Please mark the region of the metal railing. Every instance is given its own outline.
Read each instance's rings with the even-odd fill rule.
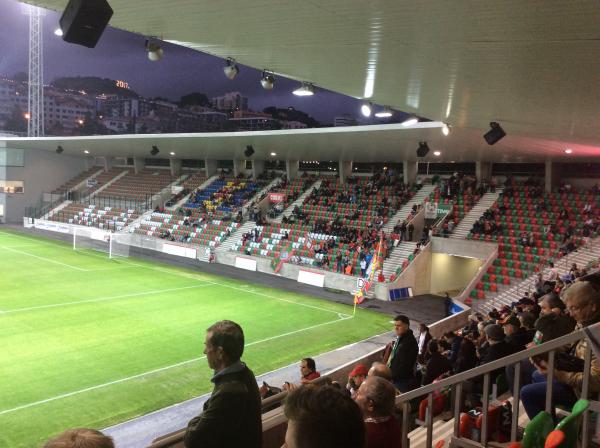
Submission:
[[[454,426],[451,446],[470,447],[486,447],[488,440],[488,411],[490,391],[491,374],[494,370],[513,365],[515,369],[514,379],[511,429],[510,440],[517,441],[519,412],[521,361],[542,354],[548,354],[545,411],[552,413],[552,397],[556,352],[559,348],[576,343],[586,337],[584,330],[580,330],[540,345],[531,349],[525,350],[464,372],[457,374],[433,384],[427,385],[399,396],[396,400],[396,406],[401,408],[403,413],[402,436],[402,448],[409,448],[408,431],[410,427],[410,401],[422,397],[427,396],[427,410],[425,424],[427,434],[425,447],[432,447],[433,441],[433,394],[449,387],[452,388],[454,400]],[[460,417],[463,382],[483,377],[482,410],[482,419],[481,436],[479,441],[464,438],[460,437]],[[588,340],[585,353],[581,397],[588,397],[590,376],[591,357],[591,345]],[[589,419],[589,411],[585,411],[582,426],[582,446],[587,447]],[[589,329],[600,329],[600,324],[595,324]],[[593,402],[593,407],[597,406],[599,402]]]

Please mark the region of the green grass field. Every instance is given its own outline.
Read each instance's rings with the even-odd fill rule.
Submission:
[[[210,391],[210,371],[202,354],[205,329],[216,320],[231,319],[241,324],[246,334],[246,348],[243,358],[257,375],[295,362],[303,356],[312,356],[389,330],[389,317],[361,309],[353,318],[351,307],[262,286],[132,258],[112,259],[98,252],[74,250],[66,243],[0,230],[0,447],[38,447],[49,437],[71,427],[103,428]]]

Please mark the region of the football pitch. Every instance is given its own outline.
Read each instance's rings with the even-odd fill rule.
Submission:
[[[245,331],[246,347],[243,358],[257,375],[389,330],[389,316],[359,309],[354,317],[351,307],[273,288],[133,258],[108,259],[108,255],[93,251],[76,251],[67,243],[0,229],[0,447],[39,447],[49,437],[71,427],[103,428],[191,398],[210,391],[212,374],[202,353],[205,329],[217,320],[228,319],[238,322]]]

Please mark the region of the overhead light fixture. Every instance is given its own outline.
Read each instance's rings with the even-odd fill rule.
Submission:
[[[164,51],[160,45],[154,41],[150,39],[146,39],[145,47],[147,52],[148,59],[153,62],[158,61],[164,56]]]
[[[362,104],[361,108],[361,112],[364,117],[370,117],[372,113],[372,103],[370,102],[366,102]]]
[[[401,123],[402,126],[406,127],[411,126],[418,123],[419,121],[419,119],[415,116],[411,116]]]
[[[301,86],[295,90],[293,92],[294,95],[299,96],[310,96],[314,95],[314,86],[310,83],[302,82]]]
[[[84,153],[86,154],[89,154],[90,152],[90,151],[86,149],[85,151],[84,149]]]
[[[225,76],[229,79],[232,80],[236,77],[239,72],[239,68],[234,58],[227,58],[226,63],[226,64],[223,68]]]
[[[379,118],[387,118],[392,116],[393,114],[392,110],[389,106],[385,106],[382,111],[375,113],[375,116]]]
[[[496,122],[490,122],[491,129],[483,136],[485,140],[489,145],[493,145],[503,138],[506,134],[500,125]]]
[[[175,152],[171,151],[170,154],[172,156],[176,155],[175,154]]]
[[[244,155],[248,158],[252,156],[254,153],[255,152],[253,146],[251,145],[247,145],[246,148],[245,152],[244,150]]]
[[[155,145],[153,145],[151,150],[150,153],[153,156],[155,156],[160,152],[158,147]]]
[[[422,158],[426,156],[430,149],[428,146],[427,142],[423,141],[421,141],[420,143],[419,141],[419,146],[416,152],[417,153],[417,157]]]
[[[433,155],[434,153],[434,157],[435,156],[437,157],[441,155],[441,152],[439,151],[434,151]]]
[[[265,70],[263,70],[260,82],[263,89],[267,90],[271,90],[274,88],[275,80],[274,74]]]
[[[64,34],[62,29],[60,28],[56,28],[54,31],[54,35],[59,36],[57,37],[62,37],[63,35]]]
[[[59,154],[61,154],[64,150],[64,148],[62,146],[58,145],[56,149],[56,153]]]
[[[273,158],[274,157],[277,155],[275,152],[271,152],[270,154]]]
[[[450,126],[448,124],[444,123],[443,124],[441,130],[441,131],[444,136],[448,136],[450,133]]]
[[[571,154],[573,151],[572,149],[568,148],[563,151],[567,154]]]

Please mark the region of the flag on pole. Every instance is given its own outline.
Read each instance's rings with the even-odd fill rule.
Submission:
[[[355,312],[357,304],[361,304],[365,299],[365,297],[372,285],[376,275],[376,271],[380,269],[381,249],[384,242],[383,239],[383,231],[382,233],[376,251],[367,270],[368,273],[367,278],[362,288],[360,288],[357,292],[354,297],[354,312]]]

